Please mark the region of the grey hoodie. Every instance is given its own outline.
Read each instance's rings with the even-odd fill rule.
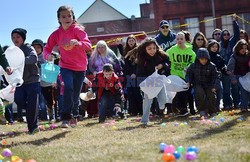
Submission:
[[[27,44],[22,44],[20,48],[23,52],[25,56],[25,63],[23,75],[24,84],[28,84],[33,83],[40,82],[40,77],[37,64],[38,59],[36,53],[34,49],[31,45]]]

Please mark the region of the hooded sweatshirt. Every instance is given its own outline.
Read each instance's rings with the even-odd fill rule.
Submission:
[[[82,27],[76,24],[72,24],[68,29],[64,30],[62,26],[61,26],[55,31],[51,34],[48,40],[43,52],[45,60],[46,59],[47,59],[53,49],[54,46],[58,45],[61,57],[60,56],[60,61],[59,63],[60,67],[68,69],[75,71],[86,71],[88,62],[85,50],[86,51],[91,49],[91,43],[86,33],[82,28]],[[70,46],[70,41],[73,39],[77,39],[80,44],[74,47]]]
[[[167,36],[164,36],[160,31],[159,33],[155,38],[159,46],[165,51],[166,51],[174,45],[176,44],[176,34],[171,31],[170,30]]]
[[[20,48],[23,52],[25,56],[25,63],[23,75],[24,84],[26,84],[35,83],[40,81],[40,77],[37,63],[38,61],[37,55],[35,49],[29,44],[22,44],[20,47]]]
[[[224,60],[219,54],[219,48],[217,52],[213,52],[211,51],[211,47],[215,44],[219,45],[217,46],[220,47],[219,43],[217,41],[213,40],[212,40],[208,43],[208,47],[207,48],[209,53],[210,59],[210,61],[215,64],[218,71],[219,72],[225,75],[227,75],[227,68]]]
[[[195,61],[196,55],[192,49],[192,45],[186,44],[185,43],[186,48],[185,49],[181,49],[178,45],[175,45],[168,50],[166,52],[169,57],[170,63],[171,61],[170,70],[170,74],[172,75],[176,75],[182,78],[183,79],[185,79],[186,72],[186,68]]]
[[[189,68],[187,70],[187,74],[186,81],[190,83],[195,87],[196,86],[201,86],[204,88],[216,88],[216,80],[218,76],[217,69],[216,71],[216,66],[211,62],[210,61],[210,57],[208,51],[204,48],[200,48],[197,52],[197,56],[195,62],[191,64]],[[201,58],[207,58],[208,60],[208,62],[204,65],[201,64],[199,60]]]

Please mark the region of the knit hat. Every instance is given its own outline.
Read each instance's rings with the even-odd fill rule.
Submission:
[[[15,33],[19,34],[23,39],[24,42],[26,39],[26,35],[27,31],[25,29],[21,28],[17,28],[15,29],[11,32],[11,36],[12,35]]]
[[[159,27],[165,26],[169,26],[169,25],[168,21],[164,20],[162,20],[159,25]]]
[[[205,48],[199,48],[197,52],[197,56],[196,54],[197,58],[196,56],[197,59],[204,58],[208,58],[206,59],[210,60],[210,56],[208,50]]]
[[[40,45],[43,51],[44,44],[42,40],[40,39],[35,39],[32,43],[31,45],[33,46],[36,45]]]

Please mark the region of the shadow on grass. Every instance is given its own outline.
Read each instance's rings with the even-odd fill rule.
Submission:
[[[27,132],[23,131],[15,131],[6,133],[0,135],[0,139],[9,138],[11,138],[19,136],[22,134],[25,134]]]
[[[237,125],[239,119],[243,121],[242,122],[246,121],[250,114],[250,112],[246,112],[248,113],[242,113],[242,115],[241,116],[234,119],[230,121],[226,122],[222,125],[218,127],[207,129],[204,130],[203,133],[200,133],[192,137],[189,137],[189,140],[193,140],[202,139],[206,138],[215,134],[224,133],[222,132],[227,131],[234,126]]]
[[[59,133],[49,138],[45,138],[39,139],[33,141],[23,142],[14,143],[6,145],[3,146],[7,148],[20,145],[29,145],[29,144],[38,146],[42,145],[46,145],[45,144],[50,142],[54,140],[57,140],[61,138],[65,138],[65,135],[71,131],[66,131]],[[37,135],[36,133],[35,135]]]
[[[128,126],[123,128],[119,128],[118,131],[130,131],[136,129],[145,129],[155,127],[157,126],[155,126],[156,124],[151,125],[153,124],[148,125],[140,124],[139,125],[133,126]]]
[[[88,127],[89,127],[99,124],[101,124],[97,121],[95,122],[88,123],[83,126]]]

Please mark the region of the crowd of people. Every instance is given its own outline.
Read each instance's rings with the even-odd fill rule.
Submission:
[[[24,83],[15,90],[14,100],[18,108],[18,121],[23,122],[22,110],[25,109],[29,133],[33,134],[38,131],[38,120],[62,121],[61,127],[66,128],[73,126],[84,117],[92,118],[98,117],[100,123],[105,122],[106,118],[118,117],[123,118],[127,116],[142,116],[141,122],[145,127],[149,122],[150,113],[160,117],[169,116],[183,116],[199,114],[203,118],[216,116],[219,111],[227,111],[238,108],[242,112],[248,111],[250,98],[250,92],[244,89],[238,79],[250,72],[249,38],[247,32],[240,29],[235,16],[233,16],[233,33],[226,29],[215,29],[212,34],[212,39],[208,40],[202,32],[197,32],[193,38],[188,31],[182,31],[175,33],[171,30],[168,21],[162,20],[159,25],[159,32],[154,38],[148,37],[139,44],[134,35],[128,36],[125,45],[120,48],[120,56],[112,51],[105,41],[100,40],[93,49],[84,27],[77,23],[72,8],[68,6],[61,6],[57,12],[59,28],[50,35],[46,44],[40,39],[34,40],[30,45],[25,42],[27,30],[18,27],[12,31],[11,36],[13,43],[22,50],[25,56],[25,64],[23,76]],[[146,78],[153,74],[156,69],[159,75],[175,75],[186,81],[189,87],[187,91],[178,92],[171,103],[166,103],[166,89],[162,89],[155,98],[150,98],[140,90],[139,84]],[[53,61],[60,66],[60,72],[56,83],[47,83],[41,79],[41,65],[47,61]],[[1,47],[1,54],[0,63],[7,73],[11,74],[12,70],[5,58]],[[14,120],[11,114],[10,107],[6,107],[6,119],[12,124]],[[85,91],[87,95],[88,101],[81,100],[79,97]]]

